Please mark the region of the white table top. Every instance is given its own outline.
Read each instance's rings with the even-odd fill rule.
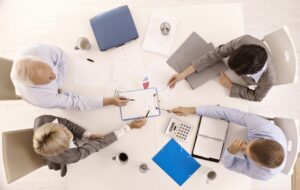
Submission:
[[[63,10],[60,16],[60,46],[70,55],[70,69],[65,88],[77,92],[90,95],[103,95],[112,96],[116,87],[120,89],[120,84],[116,83],[113,75],[115,71],[114,65],[116,61],[127,62],[135,66],[132,71],[135,78],[129,84],[133,88],[141,88],[141,82],[146,73],[159,78],[160,82],[168,79],[170,75],[175,73],[165,62],[168,57],[142,51],[141,48],[150,13],[154,12],[179,19],[179,23],[172,49],[172,53],[194,30],[207,41],[212,42],[216,45],[228,42],[232,39],[244,34],[243,23],[243,12],[241,4],[220,4],[218,5],[206,5],[171,7],[130,7],[131,12],[139,34],[139,38],[119,48],[103,52],[99,51],[89,23],[89,19],[103,11],[112,8],[107,6],[103,7],[89,7],[85,9],[79,9]],[[69,188],[76,190],[86,188],[94,189],[99,188],[107,190],[132,189],[158,190],[173,189],[199,189],[203,188],[218,189],[250,189],[250,178],[225,169],[222,164],[198,160],[202,166],[181,188],[155,164],[151,159],[169,139],[164,135],[164,131],[170,118],[175,116],[162,112],[161,117],[149,118],[146,126],[140,130],[133,130],[127,135],[109,147],[75,164],[68,165],[68,180]],[[221,86],[217,78],[192,91],[185,81],[178,83],[173,90],[168,89],[159,93],[162,108],[170,108],[181,106],[214,105],[218,104],[247,111],[249,102],[244,100],[229,97],[228,91]],[[120,118],[119,109],[115,107],[106,107],[103,109],[91,112],[84,112],[68,111],[64,113],[66,117],[91,131],[104,134],[118,128],[123,122]],[[94,66],[104,78],[111,81],[109,84],[102,84],[98,87],[76,86],[73,82],[74,66],[75,60],[84,63],[87,57],[95,60]],[[89,37],[92,47],[89,51],[75,51],[74,46],[79,36]],[[130,162],[126,165],[121,166],[113,162],[111,158],[117,153],[122,151],[128,153]],[[207,186],[204,175],[211,167],[218,175],[216,180]],[[195,126],[198,122],[198,116],[190,116],[186,117],[177,117]],[[143,162],[147,163],[150,169],[149,173],[143,174],[139,173],[138,166]],[[191,153],[193,137],[188,142],[181,145]],[[155,72],[155,68],[150,68],[154,64],[161,64],[160,71]],[[195,136],[196,131],[192,134]],[[229,142],[224,145],[227,146]]]

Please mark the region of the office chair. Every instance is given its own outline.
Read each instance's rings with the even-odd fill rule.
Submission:
[[[277,75],[277,80],[275,84],[276,85],[281,85],[286,84],[293,83],[297,82],[297,55],[293,41],[289,33],[289,29],[285,26],[265,36],[263,40],[269,49],[271,53],[272,59]]]
[[[32,128],[28,129],[18,130],[13,131],[3,132],[2,135],[3,157],[5,172],[7,180],[7,183],[11,183],[24,176],[45,165],[46,163],[42,158],[42,157],[35,153],[33,147],[33,129]]]
[[[14,61],[3,58],[0,57],[0,100],[18,100],[22,98],[18,96],[15,93],[15,89],[13,84],[10,78],[10,73],[12,68],[12,64],[13,62]]]
[[[299,131],[298,126],[299,128],[299,122],[297,119],[293,119],[281,118],[275,117],[273,120],[276,125],[281,128],[285,135],[288,143],[288,148],[287,153],[286,164],[282,171],[283,174],[292,175],[293,173],[293,169],[295,165],[298,156],[299,144]]]

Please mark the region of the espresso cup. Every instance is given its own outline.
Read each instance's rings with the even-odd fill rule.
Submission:
[[[209,184],[209,182],[214,180],[217,176],[216,172],[212,171],[211,171],[207,173],[207,176],[206,183]]]
[[[160,26],[161,33],[164,35],[168,35],[171,29],[171,25],[167,22],[163,22]]]
[[[79,50],[79,49],[83,50],[87,50],[91,48],[91,45],[89,41],[86,37],[82,37],[78,38],[78,39],[76,43],[76,46],[74,48],[75,50]]]
[[[128,155],[126,153],[122,152],[118,154],[112,158],[112,159],[116,161],[117,163],[122,165],[127,163],[129,158],[128,159]]]

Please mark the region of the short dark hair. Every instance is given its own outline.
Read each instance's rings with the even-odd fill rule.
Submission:
[[[234,51],[230,56],[228,60],[228,64],[229,68],[239,75],[253,74],[256,73],[261,70],[264,66],[268,56],[266,50],[262,47],[258,45],[251,44],[249,45],[243,45]]]
[[[254,141],[249,148],[250,153],[253,160],[266,167],[271,168],[275,168],[281,165],[284,160],[284,155],[285,155],[283,147],[277,142],[273,140],[265,139],[258,139]]]

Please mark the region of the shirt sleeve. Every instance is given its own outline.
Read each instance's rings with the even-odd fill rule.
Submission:
[[[251,113],[242,112],[242,111],[235,109],[222,107],[220,106],[208,106],[206,107],[197,107],[196,110],[197,115],[200,115],[213,118],[221,119],[238,124],[238,125],[247,127],[248,133],[248,135],[251,134],[259,133],[264,130],[265,126],[271,122],[259,116]]]
[[[37,94],[35,97],[31,97],[31,99],[35,99],[34,104],[41,107],[48,108],[57,108],[69,110],[79,110],[81,111],[86,110],[90,111],[91,110],[95,110],[103,107],[103,97],[88,97],[66,92],[58,94],[59,93],[48,92],[50,93],[43,93],[44,95],[43,96],[36,93]]]
[[[62,87],[65,80],[67,68],[68,57],[67,56],[61,49],[55,46],[49,46],[50,50],[50,55],[54,65],[57,67],[58,71],[57,82],[58,80],[58,87],[60,88]]]
[[[263,180],[267,180],[271,178],[273,176],[271,175],[261,175],[257,169],[250,165],[250,163],[245,159],[236,157],[236,156],[228,152],[228,150],[226,150],[223,155],[221,159],[221,161],[226,168],[233,171],[246,175],[254,179]]]
[[[106,135],[102,138],[97,139],[88,141],[80,147],[67,150],[64,154],[68,155],[66,162],[65,160],[65,164],[78,162],[78,161],[87,157],[93,153],[98,152],[99,150],[104,148],[108,146],[119,139],[126,134],[131,130],[129,126],[127,125],[123,125],[117,130]]]
[[[116,134],[117,139],[121,139],[120,138],[128,133],[130,133],[128,132],[132,129],[127,125],[123,125],[122,127],[115,131],[114,132],[115,136]]]
[[[214,50],[213,50],[202,56],[192,61],[192,64],[194,68],[197,72],[201,72],[205,70],[208,67],[217,63],[223,59],[224,58],[230,56],[239,46],[240,48],[241,41],[246,38],[248,38],[247,35],[244,35],[229,42],[225,44],[221,45]]]
[[[240,98],[252,101],[262,101],[263,99],[267,94],[270,90],[274,84],[276,79],[275,78],[273,71],[270,71],[270,69],[267,69],[263,74],[257,84],[257,87],[253,90],[249,88],[246,86],[244,86],[237,84],[234,83],[232,87],[230,92],[230,96],[233,97]]]

